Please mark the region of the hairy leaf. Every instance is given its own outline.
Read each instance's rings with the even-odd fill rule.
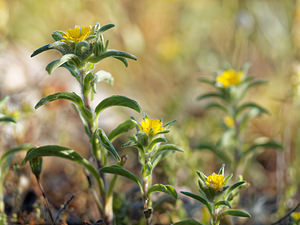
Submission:
[[[98,116],[100,112],[109,107],[116,106],[121,106],[130,108],[140,113],[141,109],[139,105],[136,101],[124,96],[120,96],[116,95],[114,96],[112,96],[105,99],[98,104],[95,110],[96,116]]]
[[[175,188],[170,185],[156,184],[152,186],[148,189],[147,196],[150,197],[152,193],[157,192],[162,192],[168,194],[172,196],[176,199],[177,199],[177,193],[175,189]]]

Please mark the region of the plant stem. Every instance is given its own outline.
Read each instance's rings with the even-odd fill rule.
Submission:
[[[98,169],[102,168],[103,166],[101,160],[101,156],[99,146],[96,140],[94,140],[93,135],[97,128],[97,119],[91,109],[90,103],[91,101],[89,97],[89,94],[84,92],[84,79],[86,74],[82,70],[81,73],[81,80],[80,85],[81,83],[82,98],[84,105],[92,114],[93,115],[91,119],[87,121],[88,128],[90,135],[89,139],[91,152],[94,157],[95,158]],[[99,205],[100,201],[97,200],[97,195],[93,190],[92,192],[97,204],[97,206],[101,214],[102,215],[106,225],[110,225],[113,217],[112,206],[112,199],[108,199],[108,194],[107,196],[105,185],[106,187],[106,182],[105,175],[101,173],[100,176],[101,181],[97,181],[99,185],[102,202],[102,205]]]
[[[49,203],[47,199],[46,195],[38,178],[37,177],[37,182],[40,190],[43,196],[45,203],[46,208],[48,212],[52,223],[54,223],[54,221],[52,213],[50,209]]]
[[[151,203],[151,201],[148,197],[147,195],[149,183],[151,183],[151,179],[151,175],[146,176],[148,177],[145,177],[143,179],[143,187],[144,197],[143,195],[144,201],[144,214],[146,222],[146,225],[151,225],[152,208],[150,207]],[[149,177],[147,176],[150,176],[150,179]]]

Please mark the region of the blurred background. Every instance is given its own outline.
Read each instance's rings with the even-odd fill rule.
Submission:
[[[63,0],[42,1],[24,0],[0,0],[0,97],[11,96],[6,111],[13,114],[18,121],[16,125],[1,125],[0,147],[2,151],[18,144],[31,143],[36,145],[55,144],[72,147],[88,158],[88,140],[83,134],[84,130],[78,117],[69,102],[58,101],[34,111],[34,106],[41,97],[59,91],[79,91],[76,81],[65,69],[58,69],[50,77],[44,68],[51,61],[59,57],[59,53],[50,51],[30,59],[31,53],[39,47],[52,42],[51,33],[56,30],[66,30],[75,26],[113,23],[117,26],[105,34],[105,38],[110,40],[110,48],[126,51],[137,56],[138,61],[130,61],[127,69],[119,61],[109,60],[103,61],[96,67],[110,72],[115,78],[115,85],[99,84],[95,104],[105,97],[114,94],[125,95],[139,102],[143,110],[152,118],[158,118],[166,122],[177,119],[177,123],[168,137],[172,142],[184,148],[186,153],[176,153],[162,163],[156,170],[155,181],[174,185],[179,190],[187,189],[197,192],[196,170],[200,170],[207,174],[217,171],[222,163],[211,152],[199,151],[194,147],[202,140],[217,140],[221,134],[223,114],[214,110],[205,111],[203,102],[196,101],[197,96],[208,91],[208,86],[197,81],[201,77],[210,77],[228,65],[239,70],[245,62],[251,64],[249,75],[256,79],[267,80],[268,84],[251,91],[246,97],[268,109],[272,115],[266,115],[252,120],[247,131],[247,138],[251,139],[260,136],[271,138],[283,144],[285,151],[281,152],[266,149],[255,156],[255,160],[247,167],[244,177],[250,184],[249,188],[242,193],[240,206],[254,215],[250,221],[240,223],[255,224],[266,224],[281,217],[300,200],[300,131],[299,127],[300,109],[300,0],[142,0],[138,1],[128,0]],[[45,161],[42,180],[44,188],[54,206],[59,207],[72,193],[76,193],[76,198],[72,201],[68,213],[79,219],[97,219],[98,214],[88,189],[84,174],[79,166],[62,160],[49,158]],[[158,212],[156,219],[157,224],[165,224],[188,217],[202,218],[205,213],[201,211],[201,205],[182,199],[175,204],[168,202]],[[27,167],[8,173],[5,192],[11,202],[16,198],[23,199],[30,189],[40,196],[34,179],[29,180],[30,172]],[[101,127],[108,131],[131,116],[141,120],[142,116],[128,110],[114,108],[106,111],[102,116]],[[140,168],[136,159],[136,152],[119,148],[127,139],[126,135],[114,143],[122,154],[130,154],[126,167],[137,174]],[[119,183],[120,192],[132,193],[132,184],[122,179]],[[15,203],[11,203],[11,214],[17,211]]]

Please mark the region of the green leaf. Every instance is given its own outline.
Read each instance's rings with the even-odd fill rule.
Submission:
[[[97,72],[96,71],[95,75],[97,82],[105,82],[110,85],[112,86],[114,82],[114,78],[113,77],[109,72],[102,70],[101,70]]]
[[[256,149],[261,147],[265,148],[269,148],[281,150],[285,149],[283,147],[283,146],[278,143],[274,141],[267,141],[269,142],[259,144],[255,144],[248,148],[243,154],[243,156],[245,156],[250,153],[256,150]]]
[[[109,107],[116,106],[121,106],[130,108],[138,112],[142,111],[139,105],[136,101],[131,99],[124,96],[120,96],[116,95],[114,96],[112,96],[105,99],[98,104],[95,110],[96,116],[98,116],[100,112]]]
[[[73,91],[72,93],[68,92],[57,92],[59,93],[52,94],[43,98],[35,105],[35,109],[37,109],[42,106],[50,102],[61,99],[69,100],[76,104],[81,109],[83,117],[84,116],[88,121],[93,116],[91,112],[84,106],[83,105],[82,99],[75,93]]]
[[[52,36],[52,37],[55,41],[59,41],[63,39],[63,33],[65,32],[59,31],[54,31],[51,36]]]
[[[173,224],[174,225],[204,225],[200,223],[193,219],[186,219],[181,221],[180,221]]]
[[[99,168],[99,172],[104,173],[109,173],[119,175],[127,178],[133,181],[139,185],[141,193],[143,194],[143,190],[141,182],[138,177],[129,171],[122,167],[118,165],[113,165],[111,166],[104,167],[100,169]]]
[[[156,146],[157,143],[166,142],[168,141],[164,138],[160,137],[158,138],[157,138],[153,140],[152,141],[149,146],[149,147],[147,148],[151,150],[155,144]]]
[[[227,113],[228,111],[225,106],[222,105],[218,103],[210,103],[206,105],[205,108],[206,109],[217,108]]]
[[[128,67],[128,60],[126,58],[122,57],[112,57],[122,62],[125,66],[126,67]]]
[[[211,151],[215,154],[227,164],[230,164],[231,160],[225,153],[220,151],[217,147],[209,143],[201,143],[195,148],[201,150],[207,149],[205,150],[209,150]]]
[[[109,139],[106,135],[104,131],[101,129],[96,130],[97,134],[96,136],[100,142],[102,146],[106,148],[113,156],[117,161],[120,161],[121,159],[118,153],[112,144]]]
[[[109,57],[121,57],[130,59],[137,60],[137,59],[134,55],[124,52],[116,50],[109,50],[97,56],[96,55],[94,56],[89,57],[88,60],[90,62],[95,63],[99,62],[99,61]]]
[[[254,81],[250,83],[247,85],[247,89],[251,88],[255,86],[262,85],[267,83],[267,81],[257,80],[259,81]]]
[[[118,127],[117,127],[113,130],[112,130],[108,136],[108,138],[111,142],[124,133],[125,133],[134,128],[135,127],[135,123],[131,120],[126,120],[126,121],[118,125]]]
[[[50,74],[56,69],[64,64],[68,62],[71,62],[73,64],[78,65],[80,64],[80,60],[77,55],[71,54],[64,54],[60,59],[53,61],[46,66],[46,71]]]
[[[9,122],[16,123],[16,122],[13,118],[8,116],[3,116],[5,117],[0,117],[0,122]]]
[[[219,202],[215,203],[215,208],[216,208],[222,205],[225,206],[230,207],[228,208],[232,208],[230,203],[227,201],[223,200],[221,201],[217,201]]]
[[[156,149],[154,153],[151,157],[151,159],[155,159],[158,154],[159,156],[159,153],[167,151],[176,151],[183,152],[184,150],[180,147],[176,145],[172,144],[164,144],[166,145],[162,145],[157,148],[159,149]]]
[[[236,112],[236,116],[237,116],[244,110],[248,108],[252,108],[253,110],[253,108],[257,109],[260,113],[261,114],[263,113],[270,114],[268,110],[254,103],[246,103],[244,104],[243,104],[239,107],[238,108]]]
[[[208,200],[204,198],[199,195],[193,193],[187,192],[181,192],[181,193],[190,197],[199,201],[206,206],[212,216],[212,208]]]
[[[223,211],[220,216],[227,215],[239,217],[245,217],[249,218],[252,216],[248,213],[240,210],[235,210],[231,209],[229,210]]]
[[[0,158],[0,165],[2,165],[3,161],[10,156],[18,152],[25,150],[27,150],[33,147],[33,145],[29,144],[23,144],[25,145],[18,146],[10,149],[3,154]]]
[[[226,199],[230,193],[237,188],[242,185],[246,183],[245,181],[240,181],[238,182],[237,182],[228,188],[226,194]]]
[[[100,177],[97,171],[89,161],[84,158],[72,149],[65,147],[54,145],[45,145],[47,146],[36,147],[29,150],[26,155],[23,161],[23,165],[27,162],[37,157],[53,156],[62,158],[70,160],[79,164],[83,166],[98,180],[100,180]]]
[[[0,108],[9,100],[9,96],[6,96],[4,97],[0,100]]]
[[[217,81],[205,78],[199,78],[199,80],[200,82],[209,84],[215,86],[216,82]]]
[[[76,78],[78,80],[80,80],[81,74],[80,70],[75,66],[71,64],[67,63],[66,63],[61,66],[67,69],[68,69],[72,76]]]
[[[176,199],[177,199],[177,193],[175,189],[175,188],[170,185],[156,184],[152,186],[148,189],[147,195],[150,199],[151,194],[155,192],[162,192],[168,194],[172,196]]]
[[[224,96],[219,93],[206,93],[208,94],[204,94],[202,95],[197,97],[197,100],[202,100],[208,98],[218,98],[224,100],[225,100]]]
[[[68,46],[68,44],[62,41],[55,41],[55,42],[41,47],[36,50],[32,53],[31,57],[33,57],[43,52],[51,49],[55,49],[59,51],[63,54],[65,54],[72,51],[71,50],[70,46]]]
[[[113,24],[108,24],[103,26],[98,30],[99,34],[101,32],[102,33],[116,26]]]

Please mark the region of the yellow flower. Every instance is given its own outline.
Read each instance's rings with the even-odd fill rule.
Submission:
[[[225,71],[219,76],[216,79],[217,82],[222,84],[223,86],[223,87],[227,88],[231,86],[236,85],[240,83],[243,75],[243,73],[242,71],[238,71],[238,72],[232,69],[231,70],[227,70]]]
[[[207,177],[206,184],[207,185],[214,189],[219,191],[223,189],[221,188],[225,185],[224,183],[225,177],[222,175],[221,174],[217,174],[213,173],[213,174]]]
[[[153,135],[157,134],[159,132],[164,130],[163,125],[161,121],[157,119],[153,119],[145,118],[140,124],[139,126],[140,130],[148,134]]]
[[[296,212],[292,213],[292,218],[296,221],[300,220],[300,212]]]
[[[74,29],[65,30],[67,31],[63,32],[63,39],[60,40],[66,42],[72,41],[76,43],[77,43],[86,39],[91,33],[91,27],[89,26],[84,26],[80,27],[76,25]]]
[[[227,116],[224,118],[224,122],[226,126],[230,128],[234,127],[235,123],[234,124],[234,120],[231,116]]]

